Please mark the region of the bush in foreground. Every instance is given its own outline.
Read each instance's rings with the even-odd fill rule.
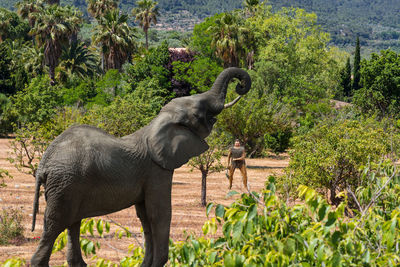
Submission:
[[[24,237],[23,236],[22,214],[20,210],[14,209],[2,209],[2,210],[0,214],[0,245],[10,244],[9,243],[9,242],[15,239]]]

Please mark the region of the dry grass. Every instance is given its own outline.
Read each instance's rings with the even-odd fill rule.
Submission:
[[[13,257],[20,257],[29,260],[36,248],[42,230],[43,213],[46,205],[44,197],[40,197],[40,205],[35,232],[30,231],[32,215],[32,205],[34,194],[34,178],[29,175],[19,173],[6,159],[10,150],[9,145],[9,139],[0,139],[0,169],[8,170],[14,179],[6,179],[7,188],[0,188],[0,208],[14,208],[21,209],[23,213],[23,222],[25,238],[14,245],[0,246],[0,261]],[[202,234],[201,227],[207,219],[204,207],[200,205],[201,175],[198,171],[190,172],[190,168],[185,165],[175,171],[174,176],[172,194],[173,210],[171,228],[171,238],[176,241],[184,239],[184,231],[198,235]],[[271,174],[280,174],[283,167],[287,166],[288,160],[286,156],[270,159],[247,159],[249,181],[252,191],[261,191],[264,186],[265,178]],[[137,243],[134,238],[123,238],[119,240],[110,235],[104,238],[93,238],[101,242],[101,249],[97,251],[97,256],[117,262],[128,253],[128,244]],[[207,185],[207,201],[229,205],[236,197],[226,198],[228,191],[228,182],[224,172],[209,175]],[[140,222],[133,207],[101,218],[111,219],[127,227],[133,232],[138,234],[138,240],[143,243],[142,237],[140,233]],[[245,192],[239,171],[236,171],[234,178],[233,190],[240,192]],[[50,265],[62,265],[65,261],[65,251],[52,255]],[[88,263],[93,261],[86,259]]]

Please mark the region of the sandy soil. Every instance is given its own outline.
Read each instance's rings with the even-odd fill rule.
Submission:
[[[9,145],[10,139],[0,139],[0,168],[7,170],[13,176],[12,180],[6,179],[7,188],[0,188],[0,208],[6,209],[13,208],[21,209],[24,217],[23,223],[25,228],[24,233],[25,240],[20,240],[14,245],[0,246],[0,262],[11,257],[20,257],[29,261],[37,246],[43,227],[43,213],[46,205],[44,197],[40,197],[40,204],[35,231],[31,233],[32,205],[34,194],[34,180],[33,176],[20,173],[6,160],[10,151]],[[174,241],[183,240],[185,236],[184,231],[198,235],[202,234],[202,226],[207,219],[204,207],[200,205],[201,183],[201,175],[199,171],[190,172],[190,167],[185,165],[175,171],[173,180],[172,197],[172,210],[171,237]],[[113,220],[128,228],[137,235],[137,241],[134,237],[118,239],[113,237],[113,233],[118,227],[112,227],[111,233],[103,238],[97,237],[88,239],[100,241],[101,247],[97,252],[97,256],[117,262],[126,255],[128,255],[128,245],[133,244],[138,245],[138,242],[144,243],[140,230],[140,222],[136,215],[135,208],[133,207],[100,218],[107,220]],[[280,174],[288,163],[287,156],[277,158],[255,159],[247,159],[249,183],[252,190],[259,191],[263,189],[266,177],[272,174]],[[224,172],[209,175],[207,183],[207,201],[227,205],[235,200],[235,196],[227,198],[228,188],[228,182]],[[62,265],[65,261],[65,250],[52,255],[50,265]],[[241,181],[240,171],[235,171],[233,189],[240,193],[245,191]],[[85,259],[88,263],[96,262],[89,257]]]

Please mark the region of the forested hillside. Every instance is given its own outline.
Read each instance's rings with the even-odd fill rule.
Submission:
[[[314,0],[271,0],[267,2],[275,11],[285,7],[299,7],[304,9],[308,12],[315,12],[318,17],[318,22],[322,25],[323,29],[331,34],[331,43],[341,47],[354,46],[356,36],[360,36],[361,44],[366,49],[362,52],[371,51],[377,51],[390,48],[400,52],[400,1],[396,0],[338,0],[334,1]],[[214,14],[242,7],[242,0],[228,0],[224,1],[212,0],[176,0],[172,1],[162,0],[158,0],[161,15],[158,29],[173,29],[183,31],[193,30],[193,25],[199,23],[203,19]],[[61,4],[67,4],[77,6],[88,17],[85,0],[61,0]],[[135,1],[125,0],[120,1],[120,7],[125,13],[129,13],[135,4]],[[0,5],[1,6],[12,10],[17,0],[1,0]]]

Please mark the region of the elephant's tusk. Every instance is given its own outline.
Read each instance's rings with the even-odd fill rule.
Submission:
[[[240,100],[241,96],[239,96],[232,101],[224,105],[224,108],[228,108],[232,106],[237,102]]]

